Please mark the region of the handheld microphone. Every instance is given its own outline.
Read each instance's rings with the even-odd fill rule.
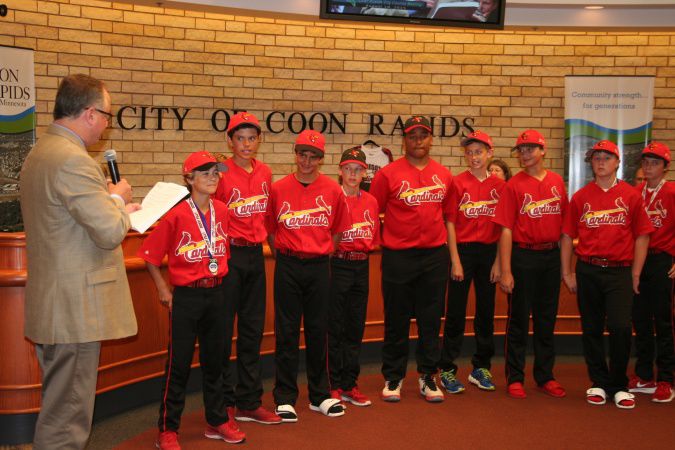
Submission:
[[[120,180],[120,176],[119,171],[116,160],[116,150],[110,149],[104,152],[104,158],[107,162],[108,168],[109,173],[113,184],[117,184]]]

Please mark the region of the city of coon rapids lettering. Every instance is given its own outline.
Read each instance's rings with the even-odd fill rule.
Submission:
[[[275,134],[287,131],[297,134],[308,128],[327,134],[347,134],[347,128],[349,121],[349,113],[339,113],[271,111],[263,113],[261,122],[267,132]],[[184,131],[184,122],[193,108],[141,106],[124,105],[119,108],[116,115],[116,119],[120,128],[126,130],[164,130],[168,121],[174,125],[173,130]],[[455,137],[463,128],[462,137],[473,131],[474,117],[457,118],[452,116],[428,116],[436,137]],[[398,115],[393,123],[384,124],[384,116],[380,114],[368,114],[368,135],[391,135],[403,133],[404,119]],[[231,116],[237,113],[247,111],[237,109],[229,111],[222,109],[213,110],[210,120],[211,126],[214,131],[222,132],[226,131]]]

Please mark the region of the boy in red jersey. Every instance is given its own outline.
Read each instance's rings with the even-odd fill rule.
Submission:
[[[419,391],[428,402],[441,402],[444,397],[435,380],[440,354],[438,339],[447,285],[449,257],[444,212],[447,208],[452,177],[449,170],[429,157],[429,153],[433,142],[431,125],[426,117],[414,116],[405,121],[403,132],[403,144],[405,155],[377,172],[373,180],[370,191],[378,202],[380,211],[386,215],[382,236],[382,282],[385,316],[385,333],[382,354],[383,361],[382,370],[385,381],[382,397],[385,401],[396,402],[400,400],[401,384],[406,374],[408,358],[408,346],[411,318],[416,317],[419,337],[416,354]]]
[[[225,404],[228,409],[228,416],[241,421],[250,421],[266,424],[281,424],[281,418],[262,407],[261,399],[263,392],[260,359],[260,349],[265,319],[266,295],[266,278],[262,242],[266,239],[265,216],[272,176],[270,168],[255,158],[261,141],[261,130],[257,117],[247,112],[240,112],[231,117],[227,131],[227,142],[234,155],[223,163],[228,169],[228,176],[221,178],[214,197],[228,206],[230,256],[228,274],[223,281],[227,308],[225,344],[223,363],[223,375]],[[234,317],[237,316],[237,380],[236,391],[231,381],[230,358]]]
[[[343,416],[344,407],[339,400],[331,398],[328,385],[326,363],[326,339],[329,298],[329,256],[333,251],[333,243],[339,233],[346,229],[348,220],[344,195],[339,185],[333,180],[318,171],[324,155],[325,139],[321,132],[306,130],[298,135],[295,143],[296,171],[273,184],[268,207],[267,224],[271,244],[276,254],[274,282],[276,348],[275,352],[276,378],[273,393],[276,405],[276,412],[284,422],[298,422],[295,406],[298,394],[297,380],[300,324],[303,319],[306,350],[306,361],[310,409],[331,417]]]
[[[635,296],[633,304],[633,324],[636,334],[635,338],[637,359],[635,366],[635,376],[631,377],[628,384],[629,392],[651,393],[653,402],[671,402],[675,396],[673,389],[673,370],[675,366],[675,356],[673,348],[673,278],[675,278],[675,220],[673,216],[675,212],[675,183],[665,181],[665,175],[671,160],[671,152],[667,146],[658,142],[653,142],[643,150],[641,163],[646,181],[638,186],[648,215],[655,230],[650,236],[648,254],[640,277],[639,294]],[[657,368],[656,383],[654,379],[654,360]],[[653,352],[656,343],[656,361]]]
[[[493,155],[493,143],[489,135],[481,131],[473,131],[461,141],[469,169],[453,178],[448,213],[448,231],[451,266],[441,359],[439,364],[441,383],[450,394],[464,392],[464,386],[456,377],[458,368],[454,361],[460,354],[465,327],[467,301],[472,280],[475,288],[476,308],[474,323],[476,351],[472,359],[473,369],[468,378],[469,382],[481,389],[491,391],[495,389],[490,371],[491,359],[494,354],[494,330],[495,284],[499,279],[500,269],[496,251],[501,229],[492,219],[505,181],[488,173],[488,165]]]
[[[204,405],[207,424],[205,436],[212,439],[222,439],[229,443],[239,443],[246,437],[228,417],[223,408],[222,359],[225,329],[225,299],[222,288],[222,279],[228,273],[227,254],[227,233],[228,225],[227,208],[221,201],[209,199],[216,191],[221,171],[226,170],[209,152],[199,151],[188,156],[183,165],[183,176],[190,192],[190,198],[178,204],[164,217],[138,250],[138,256],[144,260],[158,291],[160,302],[168,307],[170,327],[168,354],[158,421],[159,437],[156,446],[161,449],[175,450],[180,448],[176,437],[185,401],[185,392],[196,341],[200,343],[200,361],[203,377]],[[168,255],[169,286],[160,273],[161,262]]]
[[[524,169],[509,180],[502,192],[493,221],[502,227],[499,245],[499,254],[501,269],[500,287],[508,294],[508,316],[505,353],[506,363],[507,392],[512,398],[523,399],[527,397],[524,388],[524,371],[530,312],[532,314],[534,350],[535,356],[533,373],[536,384],[544,392],[554,397],[565,397],[565,389],[554,379],[553,370],[555,356],[553,335],[558,309],[560,282],[560,266],[559,243],[562,227],[562,218],[568,202],[562,176],[544,168],[546,144],[543,136],[536,130],[526,130],[519,135],[513,150],[518,153],[521,165]]]
[[[631,337],[631,312],[634,292],[639,293],[638,286],[649,243],[649,235],[653,230],[639,194],[634,187],[616,178],[616,173],[619,166],[619,149],[612,141],[603,140],[596,143],[587,154],[586,161],[591,163],[595,179],[573,195],[564,221],[561,253],[563,280],[570,291],[577,294],[581,319],[584,354],[592,387],[586,391],[587,402],[594,405],[604,405],[608,394],[618,408],[630,409],[635,406],[634,395],[628,392],[628,380],[626,373],[630,355]],[[573,243],[574,238],[578,238],[576,274],[571,267]],[[605,357],[604,336],[605,326],[609,333],[609,366]]]
[[[350,228],[341,233],[337,248],[331,258],[331,284],[328,333],[328,378],[332,397],[346,401],[358,406],[369,406],[372,402],[358,388],[357,381],[360,371],[359,355],[365,326],[369,286],[369,253],[374,249],[379,237],[378,203],[371,194],[359,188],[367,169],[365,152],[358,148],[352,148],[343,152],[339,165],[343,191],[346,197]]]

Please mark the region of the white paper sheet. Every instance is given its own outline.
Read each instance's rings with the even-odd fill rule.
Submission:
[[[189,194],[188,188],[174,183],[162,182],[158,182],[150,191],[142,201],[142,209],[130,214],[131,224],[131,228],[141,233],[143,233],[168,211],[178,202]]]

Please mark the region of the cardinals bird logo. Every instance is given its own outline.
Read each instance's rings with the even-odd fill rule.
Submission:
[[[328,216],[331,216],[332,207],[326,204],[321,194],[315,200],[317,207],[298,211],[291,211],[291,205],[287,202],[283,202],[277,217],[277,222],[283,223],[286,228],[291,229],[297,229],[304,226],[307,227],[314,226],[318,227],[323,226],[329,226],[329,221]]]
[[[479,216],[487,216],[494,217],[495,209],[499,199],[499,196],[495,188],[490,191],[491,200],[485,200],[473,202],[472,203],[469,192],[465,192],[459,204],[459,211],[463,213],[468,218],[476,218]]]
[[[616,208],[596,211],[592,211],[590,203],[585,203],[580,219],[580,223],[586,223],[586,226],[590,228],[596,228],[602,225],[626,225],[626,219],[629,209],[620,196],[615,201]]]
[[[239,189],[233,188],[231,195],[227,203],[229,210],[233,212],[236,217],[249,217],[255,214],[266,212],[269,194],[267,182],[263,182],[261,188],[263,193],[259,195],[255,195],[247,198],[243,198]]]
[[[525,193],[522,207],[520,213],[525,214],[532,218],[540,218],[544,215],[549,214],[560,214],[561,210],[560,202],[561,197],[556,187],[554,185],[551,189],[552,198],[544,199],[537,201],[533,201],[532,195],[528,193]]]
[[[363,221],[361,222],[353,223],[350,229],[344,231],[341,235],[341,242],[352,242],[358,239],[373,239],[373,231],[375,224],[368,210],[365,210],[363,216]]]
[[[418,206],[424,203],[441,203],[445,197],[446,190],[446,186],[437,175],[433,175],[432,179],[435,184],[430,186],[425,186],[418,188],[411,188],[409,181],[403,180],[397,197],[405,202],[408,206]]]
[[[204,259],[209,259],[209,252],[205,240],[194,241],[190,233],[186,231],[182,231],[182,236],[175,253],[176,256],[183,256],[187,262],[194,263]],[[222,256],[226,255],[226,244],[227,235],[223,232],[222,227],[219,221],[216,226],[216,241],[214,251],[214,257]]]
[[[659,228],[663,226],[663,221],[667,216],[668,212],[666,208],[663,207],[661,198],[655,202],[654,206],[654,210],[648,210],[647,213],[653,226],[656,228]]]

